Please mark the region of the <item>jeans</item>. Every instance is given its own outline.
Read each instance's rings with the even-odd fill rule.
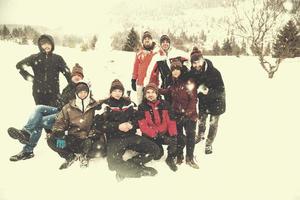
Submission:
[[[42,131],[43,128],[47,129],[51,129],[55,121],[56,116],[58,112],[58,108],[49,106],[41,105],[37,105],[34,111],[29,118],[28,122],[26,124],[23,128],[23,130],[27,131],[30,135],[29,143],[24,146],[23,148],[23,152],[32,152],[35,147],[37,144],[41,135]]]
[[[208,134],[206,142],[206,145],[212,145],[213,142],[216,136],[218,127],[218,123],[220,115],[210,115],[210,119],[209,128]],[[206,130],[206,123],[208,116],[208,114],[199,114],[200,124],[199,122],[199,127],[198,131],[199,133],[204,135],[204,134]]]

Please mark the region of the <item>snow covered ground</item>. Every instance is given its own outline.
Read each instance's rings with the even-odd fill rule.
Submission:
[[[214,144],[214,152],[211,156],[203,154],[203,143],[196,146],[196,156],[201,169],[195,170],[183,164],[176,173],[170,171],[163,160],[149,163],[149,166],[154,166],[160,173],[152,178],[126,179],[122,182],[118,183],[113,172],[109,171],[105,160],[101,159],[93,161],[88,169],[81,169],[77,163],[66,170],[57,170],[63,160],[47,147],[44,134],[37,148],[33,159],[14,163],[9,161],[10,156],[20,151],[22,146],[7,135],[6,131],[8,127],[13,126],[21,128],[34,106],[33,99],[31,95],[31,83],[23,80],[16,70],[15,65],[18,61],[31,54],[37,52],[37,46],[22,46],[7,42],[0,42],[0,64],[2,72],[1,89],[1,109],[0,144],[1,148],[0,155],[1,162],[0,179],[0,200],[10,200],[29,199],[33,200],[74,199],[155,199],[215,199],[250,200],[257,199],[300,200],[300,162],[299,157],[300,149],[299,108],[300,97],[299,92],[300,78],[299,59],[289,59],[283,62],[281,67],[272,80],[268,79],[266,74],[259,65],[256,57],[209,57],[221,72],[225,83],[227,99],[227,111],[220,119],[218,135]],[[77,62],[83,66],[85,75],[91,80],[94,94],[96,98],[106,98],[112,79],[119,78],[129,90],[134,53],[130,53],[113,51],[109,52],[100,51],[82,52],[76,49],[57,47],[55,52],[63,56],[70,68]],[[62,78],[61,89],[67,83]]]

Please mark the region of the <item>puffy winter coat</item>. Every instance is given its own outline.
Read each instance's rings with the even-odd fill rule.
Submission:
[[[174,116],[171,109],[169,105],[166,101],[162,100],[158,100],[155,102],[144,101],[142,104],[140,104],[138,108],[139,112],[139,119],[138,121],[139,127],[142,133],[147,136],[153,138],[157,136],[159,134],[168,134],[169,136],[173,136],[177,135],[176,120],[175,122]]]
[[[63,58],[59,55],[53,53],[54,49],[54,42],[52,37],[48,35],[43,35],[39,37],[39,41],[44,38],[48,38],[51,41],[52,47],[51,53],[48,54],[44,53],[40,45],[40,42],[38,42],[38,46],[41,52],[32,55],[24,59],[17,63],[16,67],[25,80],[33,79],[33,93],[54,94],[60,94],[59,85],[59,75],[60,71],[66,78],[69,83],[71,80],[71,76],[70,71],[65,62]],[[31,67],[34,73],[32,74],[25,70],[25,65]]]
[[[118,100],[111,97],[103,101],[101,105],[101,109],[97,110],[95,120],[96,125],[96,129],[101,132],[105,132],[108,140],[115,138],[119,138],[126,137],[136,134],[136,130],[138,127],[137,118],[137,114],[136,105],[131,101],[127,98],[122,97]],[[129,122],[134,127],[127,132],[123,132],[119,130],[119,125],[125,122]]]
[[[175,114],[181,116],[185,116],[193,120],[197,120],[197,111],[196,107],[197,103],[197,93],[196,86],[194,90],[190,91],[186,88],[186,81],[184,81],[180,79],[173,79],[171,84],[168,88],[159,90],[161,94],[166,95],[164,94],[170,95],[171,105],[172,108]]]
[[[72,100],[67,104],[63,108],[59,113],[56,118],[56,120],[52,128],[53,135],[57,134],[60,135],[67,131],[69,136],[71,135],[81,139],[87,138],[92,130],[93,126],[95,111],[101,103],[96,101],[92,98],[87,97],[86,99],[82,100],[76,96],[76,99]]]
[[[201,86],[207,87],[209,90],[207,95],[202,94],[204,93],[199,92],[198,94],[199,104],[198,103],[200,113],[205,113],[215,115],[219,115],[224,113],[226,109],[225,93],[225,89],[223,80],[220,72],[215,68],[210,60],[206,59],[205,60],[205,67],[206,69],[202,71],[192,68],[190,72],[184,77],[187,78],[192,77],[196,82],[198,87]]]

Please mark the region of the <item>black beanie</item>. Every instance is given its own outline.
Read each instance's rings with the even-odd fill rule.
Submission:
[[[142,43],[143,41],[146,37],[147,37],[151,39],[152,39],[152,36],[150,32],[149,31],[145,31],[143,34],[142,39]]]
[[[190,55],[191,63],[193,63],[193,62],[198,60],[203,57],[202,53],[197,47],[193,47],[193,49]]]

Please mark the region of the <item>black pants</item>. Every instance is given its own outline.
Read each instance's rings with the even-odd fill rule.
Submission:
[[[218,127],[218,123],[220,115],[210,115],[210,121],[209,130],[206,142],[206,145],[211,145],[213,142],[216,136]],[[199,117],[200,122],[199,124],[199,128],[198,130],[199,134],[204,134],[206,130],[206,123],[208,116],[208,114],[201,114],[200,112]]]
[[[69,136],[69,135],[65,137],[66,143],[66,147],[62,149],[61,148],[57,148],[56,145],[57,137],[53,136],[50,137],[47,141],[49,147],[54,151],[58,153],[61,157],[66,159],[72,157],[70,156],[74,156],[75,153],[86,154],[87,156],[90,151],[93,143],[93,141],[91,138],[83,139],[77,138],[73,136]]]
[[[140,177],[141,172],[143,168],[143,164],[147,163],[153,159],[157,159],[160,153],[160,149],[155,143],[148,139],[144,137],[137,135],[131,135],[131,136],[120,138],[109,139],[107,145],[107,159],[108,165],[110,170],[114,170],[126,177]],[[123,156],[126,150],[134,150],[139,154],[127,161],[123,160]]]
[[[193,159],[194,155],[195,139],[196,121],[194,121],[184,116],[175,122],[177,122],[177,129],[178,133],[177,138],[177,155],[183,155],[183,150],[186,144],[186,157],[192,159]],[[186,137],[183,133],[184,129],[185,131]]]
[[[45,105],[55,107],[59,107],[59,94],[55,93],[47,93],[47,94],[42,92],[34,91],[33,92],[33,97],[36,105]]]
[[[167,149],[168,151],[168,157],[175,158],[177,153],[177,137],[175,136],[170,136],[166,134],[160,134],[154,138],[151,138],[151,140],[157,144],[159,146],[160,150],[160,154],[158,158],[156,159],[160,159],[164,154],[163,146],[161,145],[168,145]]]

